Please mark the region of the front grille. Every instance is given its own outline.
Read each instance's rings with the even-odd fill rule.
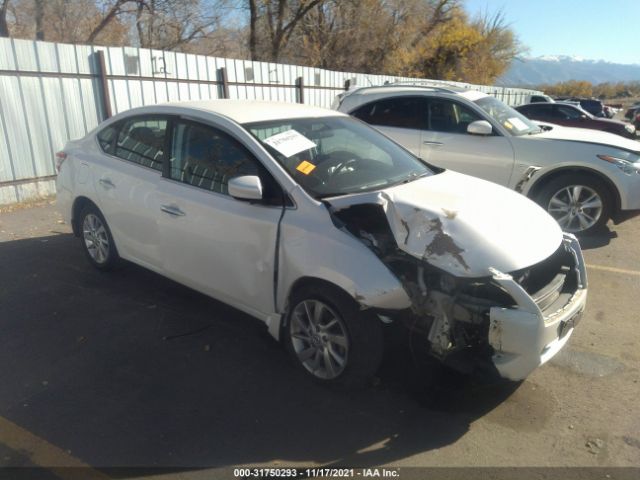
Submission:
[[[530,295],[543,313],[553,312],[563,307],[577,288],[577,279],[574,256],[566,250],[563,242],[558,249],[549,257],[541,262],[530,267],[513,273],[513,277]]]

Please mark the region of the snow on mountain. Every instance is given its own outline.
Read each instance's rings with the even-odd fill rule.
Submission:
[[[640,81],[640,64],[618,64],[600,60],[585,59],[578,56],[554,55],[545,55],[539,57],[515,59],[506,73],[498,79],[497,84],[505,86],[528,86],[544,84],[550,84],[570,80],[585,80],[592,83]]]

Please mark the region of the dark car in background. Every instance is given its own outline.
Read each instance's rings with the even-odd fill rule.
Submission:
[[[592,129],[604,131],[620,135],[627,138],[636,139],[636,127],[632,124],[620,121],[603,118],[598,118],[580,107],[566,103],[557,102],[555,103],[541,103],[527,104],[515,108],[529,119],[542,121],[566,126]]]
[[[592,115],[596,117],[604,117],[606,116],[603,102],[597,99],[591,99],[576,97],[561,97],[556,99],[556,101],[561,102],[573,103],[578,102],[581,108]]]
[[[640,102],[637,102],[631,106],[625,113],[625,118],[635,125],[636,129],[640,129]]]

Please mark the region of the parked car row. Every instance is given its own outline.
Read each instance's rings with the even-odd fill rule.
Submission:
[[[640,209],[640,153],[635,142],[609,134],[535,123],[491,96],[457,89],[389,86],[357,89],[338,98],[332,111],[291,104],[224,100],[192,102],[135,108],[109,119],[80,140],[69,142],[57,156],[59,206],[81,243],[89,263],[106,272],[126,259],[227,303],[265,322],[270,333],[284,343],[297,367],[320,383],[350,386],[365,384],[377,370],[382,356],[384,329],[402,328],[439,361],[466,372],[485,371],[513,380],[521,380],[565,346],[585,310],[587,291],[586,269],[579,244],[572,232],[589,232],[623,210]]]
[[[539,95],[530,95],[525,103],[548,103],[561,102],[579,107],[596,117],[603,118],[613,118],[615,114],[618,110],[612,106],[604,104],[601,100],[593,98],[567,97],[558,97],[554,99],[547,95]]]
[[[629,138],[636,139],[636,127],[630,123],[604,118],[596,117],[580,107],[562,102],[555,102],[553,103],[534,103],[519,106],[515,109],[530,119],[543,121],[560,125],[599,130],[616,134]]]

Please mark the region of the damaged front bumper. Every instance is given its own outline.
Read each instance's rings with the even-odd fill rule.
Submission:
[[[511,275],[492,270],[492,280],[508,293],[514,300],[516,305],[512,307],[491,307],[490,312],[490,320],[488,340],[494,351],[492,361],[501,376],[511,380],[522,380],[535,369],[549,360],[564,347],[581,317],[585,307],[587,296],[587,281],[586,270],[580,247],[575,236],[568,234],[563,235],[563,247],[574,259],[575,288],[569,294],[559,297],[549,304],[529,294]]]

